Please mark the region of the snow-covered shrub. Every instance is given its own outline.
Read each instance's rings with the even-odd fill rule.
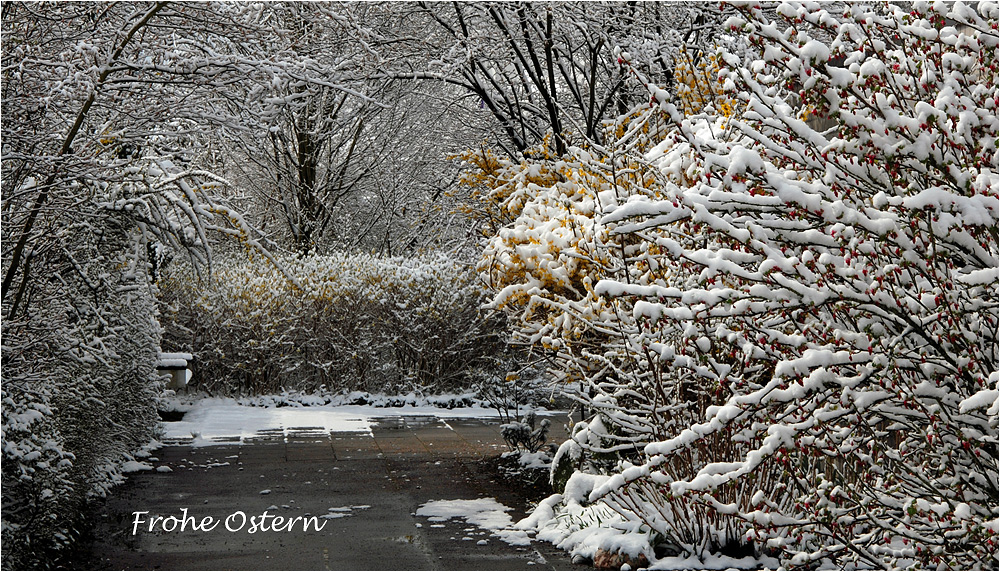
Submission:
[[[203,134],[197,85],[217,94],[218,73],[203,74],[205,51],[152,23],[172,12],[173,29],[186,28],[183,11],[166,4],[146,5],[96,3],[64,4],[3,6],[3,25],[2,210],[2,390],[2,565],[5,569],[48,566],[80,531],[83,502],[121,480],[121,467],[151,439],[157,420],[153,401],[160,382],[155,370],[160,333],[152,284],[159,264],[168,256],[186,256],[204,270],[211,256],[211,232],[242,233],[251,246],[257,238],[219,195],[222,182],[202,169],[201,146],[191,144]],[[204,39],[217,55],[226,51],[218,41]]]
[[[631,300],[632,312],[654,321],[665,319],[709,326],[691,332],[669,353],[686,356],[705,383],[719,383],[729,398],[723,406],[709,408],[704,422],[646,449],[648,462],[615,478],[597,494],[654,527],[660,519],[636,504],[669,505],[679,496],[746,521],[747,539],[798,567],[824,561],[838,565],[996,567],[997,496],[998,262],[997,87],[980,79],[997,75],[997,5],[916,5],[911,12],[892,7],[879,14],[854,5],[835,15],[813,6],[786,4],[777,10],[784,20],[778,27],[749,5],[729,25],[747,32],[758,61],[749,68],[727,56],[727,86],[746,109],[724,138],[690,128],[693,122],[672,115],[688,143],[698,151],[702,179],[693,186],[669,187],[664,202],[627,205],[603,219],[633,233],[654,231],[657,243],[699,281],[696,288],[643,290],[619,282],[599,284],[597,290]],[[741,443],[736,449],[695,463],[677,462],[697,444],[721,436]],[[694,248],[674,236],[681,220],[713,246]],[[810,113],[830,116],[837,128],[823,135],[806,123]],[[647,158],[670,170],[678,160],[669,144]]]
[[[662,195],[660,176],[640,156],[667,134],[667,123],[659,113],[638,110],[612,128],[614,146],[602,151],[571,148],[568,157],[554,157],[546,147],[535,150],[518,164],[480,151],[465,157],[471,173],[466,179],[489,216],[483,230],[488,237],[479,266],[482,279],[496,291],[491,305],[504,311],[513,325],[513,342],[533,347],[531,351],[545,359],[564,393],[601,418],[609,433],[606,443],[593,452],[600,457],[624,457],[637,461],[645,444],[678,432],[699,418],[704,409],[718,400],[716,389],[691,382],[690,374],[675,375],[673,364],[660,358],[667,336],[680,337],[683,331],[672,325],[652,333],[643,317],[622,306],[620,300],[597,291],[594,286],[610,278],[637,285],[680,285],[683,271],[663,259],[664,253],[654,241],[643,240],[641,236],[611,232],[616,227],[602,223],[602,214],[640,197],[658,201]],[[679,183],[690,181],[680,164],[676,178]],[[685,165],[694,166],[694,156],[688,156]]]
[[[511,224],[490,241],[482,268],[500,278],[497,299],[529,341],[551,348],[559,366],[589,382],[589,396],[607,430],[599,450],[622,452],[621,470],[588,496],[689,555],[703,556],[736,540],[747,542],[758,555],[776,555],[787,566],[992,568],[997,566],[998,311],[997,4],[915,4],[911,7],[849,5],[836,14],[819,5],[787,3],[777,7],[777,24],[755,5],[739,5],[730,29],[748,39],[748,61],[720,51],[723,85],[738,107],[732,118],[687,117],[653,85],[648,114],[624,121],[617,140],[587,165],[590,173],[606,173],[582,182],[570,173],[548,185],[510,179],[526,193]],[[572,243],[553,231],[565,211],[576,215]],[[571,454],[598,446],[576,441]],[[600,206],[592,215],[580,195]],[[835,127],[818,133],[821,117]],[[584,267],[594,274],[568,281]]]
[[[36,566],[47,562],[79,534],[79,518],[85,502],[122,480],[121,465],[153,438],[157,418],[154,401],[158,380],[155,368],[160,333],[154,298],[145,277],[145,265],[136,266],[127,249],[131,239],[127,218],[111,216],[99,221],[80,219],[57,232],[65,238],[72,235],[77,242],[32,257],[34,276],[30,295],[38,302],[21,306],[27,310],[4,320],[2,408],[3,460],[3,538],[4,568]]]
[[[504,423],[515,421],[520,418],[522,411],[529,411],[536,407],[552,405],[555,392],[551,383],[546,375],[531,365],[523,366],[522,362],[528,360],[518,354],[516,348],[508,347],[493,362],[491,371],[483,371],[473,389],[477,395],[498,413],[500,420]]]
[[[168,344],[196,355],[196,374],[191,383],[203,390],[228,394],[257,394],[278,392],[281,388],[300,390],[361,391],[393,393],[430,390],[437,393],[471,387],[477,371],[487,367],[504,344],[496,322],[480,314],[483,291],[470,269],[440,253],[410,258],[336,254],[280,258],[282,271],[262,260],[218,264],[211,282],[197,280],[180,267],[168,271],[162,283]]]
[[[515,420],[501,425],[500,429],[502,436],[512,450],[519,451],[523,450],[530,453],[535,453],[546,443],[551,422],[546,418],[537,423],[537,416],[534,411],[528,411],[521,420]]]
[[[572,554],[575,562],[579,559],[597,561],[599,553],[621,554],[633,562],[652,559],[655,553],[655,535],[641,523],[632,522],[602,503],[590,503],[589,497],[593,490],[608,480],[607,476],[577,472],[569,480],[561,493],[553,495],[542,501],[530,516],[516,524],[517,528],[534,531],[537,539],[547,541]]]
[[[483,279],[495,289],[494,306],[505,311],[513,327],[513,340],[548,358],[552,375],[562,383],[563,392],[593,414],[591,421],[579,425],[553,459],[549,483],[560,492],[575,472],[606,474],[615,471],[623,461],[640,463],[644,445],[676,434],[701,419],[707,407],[721,403],[718,385],[700,384],[696,374],[676,367],[675,361],[662,359],[665,346],[683,338],[685,328],[666,321],[656,326],[621,300],[596,289],[611,279],[647,288],[693,282],[697,279],[667,260],[659,246],[641,235],[613,232],[616,226],[604,224],[601,215],[643,197],[654,201],[662,199],[664,178],[643,160],[641,154],[652,149],[654,142],[669,135],[665,118],[657,111],[637,110],[612,127],[614,146],[602,155],[572,147],[568,157],[555,157],[544,147],[532,152],[520,163],[499,159],[483,151],[465,156],[470,172],[465,183],[473,186],[487,216],[484,233],[496,232],[487,241],[479,267]],[[714,518],[704,514],[698,518],[674,518],[677,535],[705,551],[742,542],[742,529],[728,519],[716,530],[702,526]],[[696,157],[688,149],[670,176],[674,184],[689,184]],[[722,439],[708,445],[723,451],[732,447]]]
[[[414,392],[401,395],[374,394],[362,391],[345,392],[284,390],[280,394],[244,396],[233,400],[238,405],[269,408],[278,407],[351,406],[368,406],[376,408],[394,408],[407,407],[451,409],[462,408],[489,408],[488,404],[479,399],[474,392],[419,395]],[[202,400],[211,397],[199,392],[171,393],[164,392],[157,401],[157,408],[161,414],[169,412],[177,413],[182,415]]]

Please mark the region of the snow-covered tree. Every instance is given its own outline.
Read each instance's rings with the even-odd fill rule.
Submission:
[[[232,183],[232,191],[252,222],[277,244],[304,254],[310,252],[353,251],[401,253],[454,239],[455,232],[447,232],[448,218],[440,216],[458,167],[442,160],[445,155],[477,138],[471,135],[467,113],[457,112],[455,86],[396,77],[387,70],[396,41],[386,36],[418,33],[400,29],[394,8],[367,3],[275,3],[242,7],[242,19],[267,25],[267,33],[256,34],[241,43],[241,51],[255,55],[261,65],[248,66],[245,78],[230,88],[236,96],[223,108],[230,118],[211,144],[220,149],[218,170]]]
[[[372,111],[376,108],[365,92],[360,50],[352,49],[357,30],[337,6],[322,3],[300,4],[277,3],[258,7],[245,15],[252,21],[267,22],[270,33],[253,37],[246,48],[257,57],[268,56],[291,65],[253,67],[247,80],[239,83],[244,97],[229,111],[237,121],[229,125],[224,166],[254,204],[261,204],[269,215],[260,217],[272,227],[272,237],[303,253],[314,250],[331,225],[338,203],[356,187],[368,167],[358,158],[364,155]]]
[[[238,235],[252,247],[259,238],[234,209],[218,198],[223,182],[199,167],[203,149],[190,145],[222,118],[212,112],[248,60],[218,33],[233,24],[230,6],[153,3],[10,3],[3,6],[2,295],[3,321],[3,566],[30,566],[76,536],[81,504],[120,478],[120,464],[151,440],[155,426],[156,363],[160,337],[153,286],[161,265],[172,256],[186,257],[202,269],[210,262],[212,232]]]
[[[539,144],[548,135],[555,154],[562,155],[573,142],[603,140],[603,122],[631,107],[637,97],[645,97],[645,90],[628,89],[627,72],[611,54],[616,47],[625,46],[635,53],[635,64],[662,80],[671,76],[676,48],[684,43],[682,33],[694,22],[692,7],[651,4],[626,4],[601,2],[513,3],[417,3],[415,8],[405,3],[398,6],[407,21],[421,22],[424,30],[418,40],[407,36],[398,41],[412,52],[397,48],[397,54],[414,53],[414,57],[390,58],[388,69],[398,76],[442,81],[458,86],[474,96],[467,102],[494,118],[497,133],[490,142],[511,158]]]

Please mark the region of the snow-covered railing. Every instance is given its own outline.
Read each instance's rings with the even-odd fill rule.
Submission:
[[[170,379],[167,383],[167,389],[180,389],[185,387],[191,376],[191,372],[188,368],[189,363],[193,360],[193,356],[188,353],[166,353],[162,352],[158,354],[158,361],[157,370],[163,375],[169,375]]]

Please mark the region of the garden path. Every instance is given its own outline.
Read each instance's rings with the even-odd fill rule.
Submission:
[[[371,432],[263,431],[252,437],[197,448],[180,440],[155,452],[154,469],[135,473],[96,508],[93,518],[93,540],[77,562],[82,567],[102,569],[347,570],[485,570],[588,569],[572,564],[565,553],[542,541],[522,546],[510,545],[494,533],[461,519],[435,520],[417,514],[421,506],[436,500],[491,498],[512,509],[507,513],[515,523],[526,513],[525,491],[504,481],[485,459],[506,451],[496,419],[393,416],[371,420]],[[317,516],[322,529],[303,531],[301,518],[291,531],[250,531],[252,519],[265,513],[286,518]],[[165,531],[161,520],[150,533],[149,524],[155,515],[181,519],[189,515],[185,531]],[[208,516],[218,522],[211,531],[190,529]],[[249,519],[241,530],[228,531],[225,519],[233,514],[230,528],[241,529],[241,512]],[[555,416],[552,429],[565,435],[560,418]],[[503,513],[489,515],[506,520]],[[278,521],[267,519],[270,528]]]

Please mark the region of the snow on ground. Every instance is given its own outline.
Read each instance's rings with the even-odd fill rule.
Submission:
[[[512,510],[494,499],[489,497],[471,500],[463,499],[430,501],[420,506],[415,514],[419,516],[427,517],[429,521],[438,523],[458,518],[462,519],[470,524],[489,531],[492,535],[509,544],[519,546],[526,546],[530,544],[530,539],[524,530],[515,530],[513,521],[507,513]]]
[[[653,533],[639,522],[629,520],[602,502],[590,502],[591,492],[605,483],[611,477],[575,472],[566,484],[562,494],[555,494],[540,502],[532,514],[510,527],[533,533],[536,540],[548,542],[576,557],[592,561],[600,551],[622,554],[632,558],[644,555],[650,562],[648,570],[721,570],[774,569],[781,563],[776,559],[766,557],[754,558],[736,558],[719,555],[708,555],[702,558],[679,556],[656,558],[653,546]]]
[[[503,453],[501,457],[505,459],[516,457],[518,466],[523,469],[549,470],[551,464],[552,456],[548,451],[541,450],[536,452],[522,451],[515,451]]]
[[[353,505],[355,506],[332,507],[327,509],[327,513],[320,516],[320,518],[331,519],[343,518],[353,516],[353,510],[364,510],[370,508],[370,505]]]
[[[186,413],[181,421],[163,422],[164,434],[163,439],[169,441],[186,441],[193,438],[192,447],[216,445],[222,442],[240,441],[267,433],[280,432],[286,436],[290,434],[362,433],[371,435],[371,426],[379,419],[405,417],[427,417],[431,419],[496,418],[498,413],[493,409],[477,406],[445,409],[431,405],[392,407],[378,407],[371,405],[324,405],[269,407],[243,405],[231,398],[203,398],[184,406]]]
[[[369,418],[360,411],[352,411],[348,408],[323,406],[298,408],[282,407],[269,408],[238,405],[235,400],[224,398],[206,398],[193,404],[181,421],[164,422],[164,439],[171,440],[194,438],[193,446],[204,446],[235,439],[242,440],[256,436],[262,432],[280,430],[286,435],[297,430],[312,432],[317,431],[332,432],[371,433]]]
[[[709,554],[702,558],[694,557],[667,557],[655,560],[648,568],[648,570],[772,570],[779,568],[780,563],[777,559],[766,557],[757,558],[749,557],[737,558],[720,555],[713,555]]]
[[[122,464],[121,469],[122,473],[140,472],[138,471],[152,470],[153,466],[150,464],[145,462],[130,460]]]

